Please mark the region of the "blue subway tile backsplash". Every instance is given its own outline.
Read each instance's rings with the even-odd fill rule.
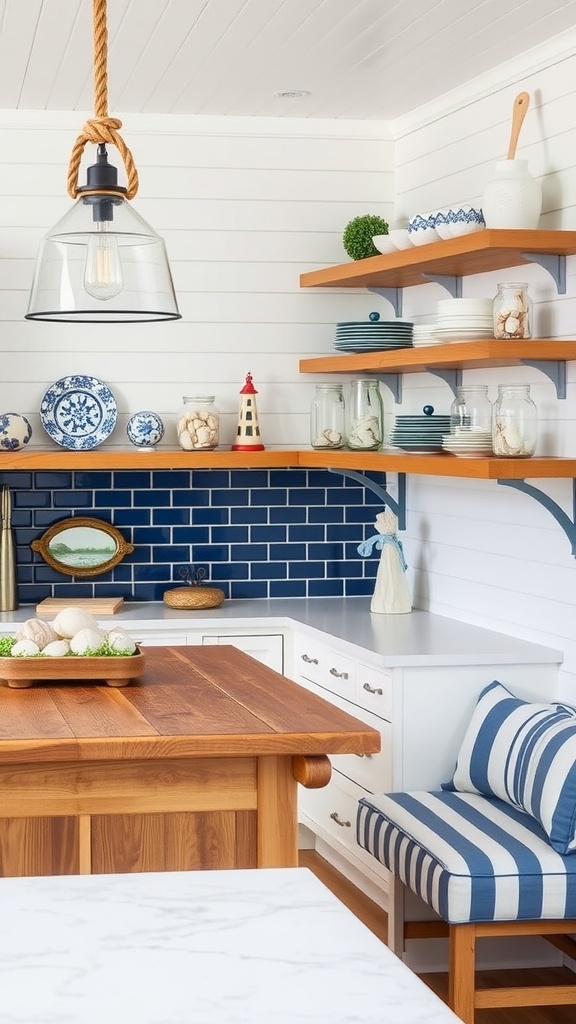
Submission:
[[[361,558],[356,546],[374,532],[374,521],[383,504],[364,484],[323,469],[232,470],[208,469],[184,471],[180,470],[75,472],[0,473],[0,482],[10,485],[13,501],[13,522],[17,551],[19,603],[32,604],[50,596],[67,598],[118,595],[129,601],[160,601],[166,588],[183,583],[180,570],[203,566],[208,581],[222,588],[228,598],[316,597],[372,594],[379,556]],[[119,565],[107,573],[87,578],[69,577],[49,567],[29,545],[56,521],[73,516],[91,516],[113,524],[135,548]]]

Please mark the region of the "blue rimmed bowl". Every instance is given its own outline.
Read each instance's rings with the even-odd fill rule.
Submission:
[[[437,213],[429,213],[425,214],[418,214],[411,218],[408,224],[408,234],[411,242],[416,245],[423,245],[440,240],[440,236],[436,228]]]

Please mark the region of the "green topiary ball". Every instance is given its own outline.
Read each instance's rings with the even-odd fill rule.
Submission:
[[[382,217],[374,215],[363,215],[355,218],[349,222],[344,231],[343,240],[345,251],[354,260],[360,260],[379,254],[372,241],[373,236],[381,234],[388,234],[389,225]]]

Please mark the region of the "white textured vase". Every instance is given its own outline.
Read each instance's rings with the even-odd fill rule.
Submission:
[[[497,162],[495,166],[495,178],[486,185],[483,196],[482,207],[486,228],[523,229],[534,229],[538,227],[542,204],[542,192],[540,182],[529,173],[527,161],[516,159]]]

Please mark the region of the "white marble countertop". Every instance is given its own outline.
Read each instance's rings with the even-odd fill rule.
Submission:
[[[307,1021],[314,1024],[457,1024],[458,1018],[307,870],[291,869],[153,873],[0,879],[0,1024],[299,1024]]]
[[[321,633],[328,643],[335,637],[345,649],[349,645],[376,655],[381,666],[467,664],[562,663],[562,652],[534,643],[423,611],[415,610],[403,615],[386,615],[370,613],[370,597],[353,598],[330,598],[247,600],[229,600],[218,608],[194,611],[171,609],[161,602],[125,603],[117,614],[97,618],[104,624],[121,622],[138,641],[138,630],[152,627],[168,630],[175,627],[189,630],[259,628],[312,630]],[[0,613],[0,627],[20,622],[36,615],[35,606],[23,606],[16,611]]]

